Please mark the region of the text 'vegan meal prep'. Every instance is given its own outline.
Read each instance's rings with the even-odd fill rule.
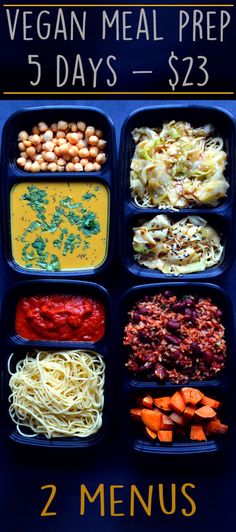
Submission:
[[[129,313],[129,321],[125,328],[124,345],[129,346],[129,352],[127,366],[128,370],[138,377],[160,381],[170,381],[177,384],[186,382],[190,380],[204,380],[215,377],[225,366],[226,358],[226,350],[225,331],[222,321],[222,311],[212,302],[211,298],[188,294],[180,297],[169,291],[151,296],[146,296],[142,299],[137,301]]]
[[[131,163],[130,184],[132,197],[139,207],[153,207],[178,209],[196,205],[204,205],[215,206],[227,195],[228,184],[224,176],[227,156],[223,148],[223,139],[218,136],[211,125],[193,128],[188,122],[174,121],[165,124],[160,128],[143,127],[134,129],[132,133],[136,146]]]

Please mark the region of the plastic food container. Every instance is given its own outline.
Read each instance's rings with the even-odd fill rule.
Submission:
[[[125,269],[134,275],[147,279],[168,281],[170,279],[177,280],[208,279],[215,278],[225,273],[230,268],[232,257],[231,246],[234,223],[234,204],[233,200],[235,188],[235,125],[230,114],[218,108],[186,105],[168,107],[164,106],[151,108],[142,108],[129,115],[123,126],[121,136],[120,159],[120,174],[122,182],[121,198],[120,254]],[[135,146],[131,133],[135,127],[161,127],[163,123],[173,120],[180,120],[188,122],[195,127],[199,127],[209,123],[213,125],[218,134],[223,138],[225,150],[227,154],[227,163],[225,176],[230,186],[227,193],[227,197],[216,207],[195,207],[180,209],[177,213],[170,209],[148,208],[138,207],[132,199],[130,189],[130,166]],[[135,253],[132,247],[133,232],[132,228],[138,225],[140,220],[145,222],[153,218],[158,214],[164,214],[176,220],[193,215],[203,217],[207,222],[218,230],[222,237],[222,241],[225,249],[221,260],[218,264],[200,272],[179,275],[165,274],[157,270],[152,270],[140,265],[134,258]]]
[[[113,252],[113,234],[115,211],[113,202],[116,162],[116,149],[113,123],[108,116],[95,108],[54,106],[55,107],[42,107],[26,109],[13,114],[4,125],[2,143],[2,169],[3,189],[2,193],[3,213],[2,227],[3,225],[3,238],[5,258],[9,266],[18,273],[31,276],[79,277],[93,275],[101,272],[111,263]],[[69,270],[67,265],[59,271],[49,271],[37,266],[29,267],[15,257],[11,238],[12,220],[11,197],[14,197],[18,185],[22,184],[42,187],[47,185],[49,195],[49,188],[54,184],[56,188],[55,196],[57,200],[56,207],[60,199],[60,187],[69,184],[76,191],[76,184],[86,184],[89,190],[93,183],[102,190],[107,190],[107,222],[103,221],[105,234],[101,234],[104,250],[100,260],[88,262],[88,265],[82,262],[82,267],[72,265]],[[30,131],[34,125],[40,121],[44,121],[50,124],[61,119],[71,122],[81,120],[102,130],[107,141],[106,154],[108,159],[99,172],[45,172],[33,173],[22,170],[16,165],[16,160],[19,155],[18,146],[18,133],[22,130]],[[20,208],[24,220],[24,204]],[[18,231],[19,221],[17,218],[16,223],[16,231]],[[19,216],[17,210],[14,208],[15,217]],[[86,244],[81,253],[86,254]],[[69,227],[68,234],[72,231],[74,227]],[[98,197],[97,209],[100,209]],[[56,249],[49,253],[58,253]],[[20,239],[22,235],[15,234]]]
[[[101,286],[95,283],[76,281],[37,280],[17,283],[7,292],[4,299],[5,319],[3,324],[5,332],[4,345],[5,356],[3,373],[4,375],[4,381],[3,386],[5,410],[5,419],[8,435],[14,442],[26,445],[43,447],[64,448],[88,448],[96,445],[101,442],[105,435],[107,427],[110,404],[110,355],[111,329],[112,325],[110,320],[111,312],[111,299],[107,291]],[[38,435],[33,438],[28,438],[20,434],[17,430],[8,413],[9,404],[8,397],[11,391],[9,387],[9,377],[7,369],[7,360],[13,351],[14,356],[11,362],[11,367],[13,371],[17,362],[25,357],[26,353],[35,350],[33,349],[51,351],[80,349],[91,353],[91,357],[94,353],[99,353],[103,358],[105,365],[105,375],[103,420],[101,428],[94,434],[85,438],[75,437],[54,438],[48,439],[42,435]],[[14,325],[16,304],[20,297],[34,294],[52,294],[55,293],[62,293],[75,295],[84,295],[93,297],[102,301],[105,307],[106,319],[105,333],[102,339],[97,342],[82,342],[42,341],[34,341],[26,340],[16,335]]]
[[[224,436],[218,439],[210,439],[206,442],[190,442],[192,441],[174,442],[171,444],[163,444],[156,442],[150,442],[135,423],[130,418],[129,409],[135,407],[135,398],[149,394],[156,397],[172,395],[177,390],[184,386],[189,386],[198,388],[211,397],[220,398],[223,402],[223,408],[227,403],[229,391],[230,373],[232,367],[233,351],[232,353],[234,339],[233,334],[232,308],[229,298],[223,289],[215,285],[207,283],[199,283],[174,282],[170,283],[151,284],[136,286],[126,291],[120,303],[120,320],[121,326],[120,341],[122,356],[123,378],[123,415],[126,419],[126,428],[129,441],[131,448],[142,453],[171,454],[189,454],[211,452],[219,451],[227,438]],[[123,345],[124,326],[128,323],[128,312],[133,307],[134,303],[146,296],[150,296],[164,292],[170,289],[175,295],[199,294],[205,297],[209,296],[216,305],[223,311],[222,322],[225,328],[225,333],[227,348],[227,359],[225,369],[218,374],[215,378],[203,381],[190,381],[186,384],[174,384],[169,381],[163,383],[145,380],[142,376],[133,376],[125,367],[130,349]],[[222,419],[225,419],[224,409],[222,409]]]

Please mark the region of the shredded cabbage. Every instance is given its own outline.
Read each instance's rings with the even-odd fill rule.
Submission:
[[[132,196],[139,207],[153,207],[177,209],[188,207],[194,204],[216,206],[222,198],[226,196],[229,185],[224,176],[227,155],[223,149],[223,141],[221,137],[215,135],[214,128],[210,125],[194,129],[188,122],[172,122],[164,123],[162,129],[136,128],[132,133],[136,146],[131,164],[130,183]]]
[[[157,215],[151,220],[138,227],[133,228],[134,233],[133,242],[133,248],[136,253],[135,258],[139,264],[150,269],[157,269],[164,273],[177,275],[201,271],[216,264],[220,261],[223,252],[223,248],[218,233],[203,218],[196,216],[188,216],[174,223],[165,215]]]

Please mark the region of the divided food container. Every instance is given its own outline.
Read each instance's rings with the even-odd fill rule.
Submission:
[[[234,214],[235,172],[235,127],[231,116],[226,112],[218,108],[182,105],[169,107],[142,108],[132,113],[124,123],[121,134],[120,161],[120,178],[122,182],[121,203],[120,248],[121,259],[126,270],[137,277],[145,279],[163,281],[174,279],[190,280],[199,278],[204,279],[215,278],[225,273],[230,267],[232,260],[232,243],[234,227]],[[130,166],[134,152],[135,144],[131,132],[136,128],[144,127],[155,128],[162,127],[163,123],[167,123],[173,120],[189,122],[193,127],[199,127],[209,124],[213,126],[217,134],[222,137],[227,155],[227,163],[225,176],[230,186],[227,192],[227,197],[216,207],[195,207],[179,209],[178,212],[169,209],[149,208],[138,207],[131,196],[130,185]],[[220,234],[224,248],[224,252],[219,263],[201,272],[183,274],[178,277],[171,274],[165,274],[157,270],[152,270],[139,264],[134,257],[135,253],[132,247],[133,230],[132,229],[153,218],[159,214],[165,214],[172,220],[177,221],[189,215],[201,216]]]

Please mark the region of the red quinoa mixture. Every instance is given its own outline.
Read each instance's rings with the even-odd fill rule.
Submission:
[[[140,374],[145,378],[161,381],[169,380],[177,384],[186,382],[190,380],[205,380],[213,377],[225,367],[226,353],[225,330],[221,322],[222,312],[212,301],[209,297],[205,298],[197,295],[176,296],[170,290],[154,296],[146,296],[141,300],[137,302],[129,313],[129,322],[125,328],[124,345],[129,346],[131,350],[126,366],[133,374]]]

